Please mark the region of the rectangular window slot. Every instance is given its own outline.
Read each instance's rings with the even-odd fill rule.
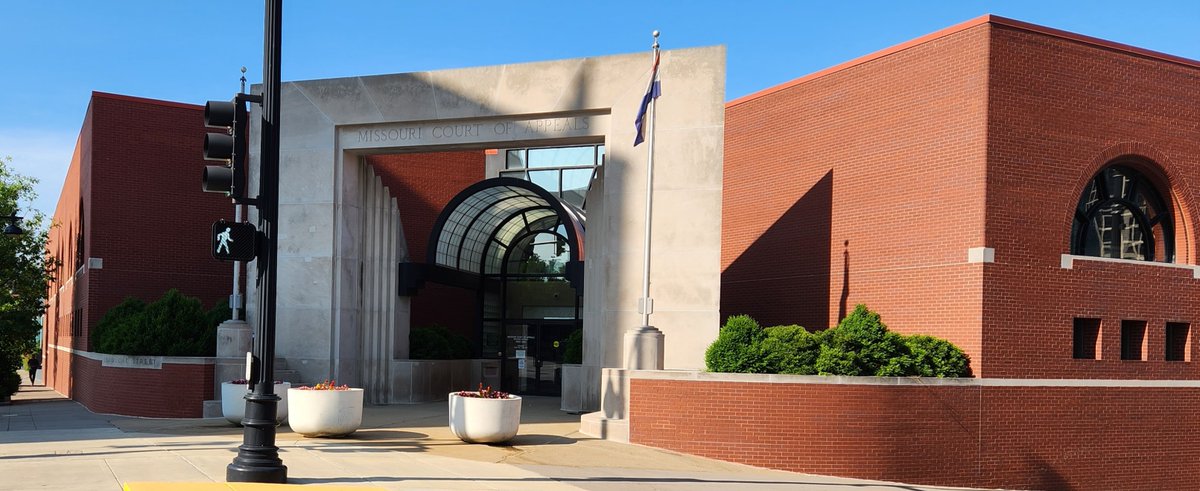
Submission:
[[[1146,322],[1134,320],[1122,320],[1121,325],[1121,360],[1146,360]]]
[[[1100,347],[1100,319],[1080,318],[1074,318],[1074,324],[1073,347],[1073,358],[1078,359],[1099,359]]]
[[[1190,335],[1190,323],[1176,323],[1166,322],[1165,339],[1165,361],[1180,361],[1191,362]]]

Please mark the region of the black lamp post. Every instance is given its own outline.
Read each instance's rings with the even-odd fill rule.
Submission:
[[[251,375],[252,392],[246,396],[243,443],[238,449],[238,454],[227,467],[226,480],[230,482],[287,483],[287,468],[279,457],[276,443],[275,418],[279,396],[273,393],[276,324],[278,217],[279,167],[280,72],[281,50],[282,0],[265,0],[263,87],[260,141],[260,194],[258,200],[260,230],[264,239],[257,259],[260,290],[260,317],[255,336]]]
[[[24,234],[24,230],[19,226],[19,223],[24,217],[14,215],[0,216],[0,219],[2,219],[7,223],[2,234],[12,236]]]

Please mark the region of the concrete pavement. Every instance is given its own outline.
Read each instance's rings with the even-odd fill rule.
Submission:
[[[461,442],[447,429],[446,402],[396,406],[366,406],[362,428],[351,436],[337,439],[307,438],[292,433],[285,424],[278,429],[277,442],[291,484],[373,485],[385,489],[583,490],[814,490],[911,491],[952,489],[865,481],[774,471],[639,446],[594,439],[578,433],[579,417],[558,411],[558,398],[525,397],[519,435],[506,445],[474,445]],[[241,440],[243,431],[221,419],[147,419],[95,414],[47,388],[23,386],[11,406],[0,406],[0,490],[54,489],[61,490],[121,490],[121,483],[139,481],[221,482]]]

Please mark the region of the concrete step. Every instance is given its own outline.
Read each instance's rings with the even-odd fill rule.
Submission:
[[[623,443],[629,443],[629,429],[628,420],[622,419],[613,419],[605,418],[602,410],[596,412],[588,413],[581,416],[580,425],[580,432],[586,435],[611,441]]]

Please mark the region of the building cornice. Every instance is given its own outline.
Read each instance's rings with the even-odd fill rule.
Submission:
[[[733,100],[726,103],[727,108],[784,90],[827,75],[838,72],[872,61],[954,34],[987,24],[1021,30],[1068,40],[1102,48],[1200,69],[1200,61],[1190,59],[1137,47],[1029,23],[994,15],[988,14],[964,22],[870,54],[831,67]]]

